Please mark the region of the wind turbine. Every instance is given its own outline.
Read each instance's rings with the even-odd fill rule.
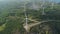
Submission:
[[[34,10],[36,8],[34,0],[32,2],[32,6]]]
[[[51,9],[55,8],[53,7],[54,5],[54,0],[51,0],[52,4],[51,5]]]
[[[39,0],[35,1],[37,0],[33,0],[32,3],[32,5],[33,9],[38,10],[39,10],[40,6],[39,8],[38,4],[35,3]]]
[[[26,6],[27,2],[24,3],[24,8],[25,20],[25,24],[23,24],[24,27],[26,31],[26,33],[28,33],[30,29],[28,26],[28,17],[26,9]],[[28,1],[29,0],[27,0],[27,1]]]
[[[45,15],[45,1],[43,0],[43,2],[41,6],[42,6],[42,11],[43,9],[42,14],[43,15]]]

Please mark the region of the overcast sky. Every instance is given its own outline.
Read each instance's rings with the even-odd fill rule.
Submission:
[[[28,1],[26,0],[0,0],[1,1]],[[59,2],[60,2],[60,0],[54,0],[52,1]],[[30,1],[32,0],[27,0]],[[37,1],[38,1],[39,0],[37,0]]]
[[[55,0],[55,2],[60,2],[60,0]]]

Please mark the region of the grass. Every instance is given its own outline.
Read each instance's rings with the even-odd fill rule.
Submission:
[[[1,26],[0,27],[0,31],[3,31],[5,28],[6,23]]]

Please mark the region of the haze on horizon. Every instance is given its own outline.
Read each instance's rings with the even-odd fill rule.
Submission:
[[[31,0],[0,0],[1,1],[33,1]],[[60,0],[52,0],[55,2],[60,2]],[[36,0],[39,1],[41,0]],[[51,0],[49,0],[49,1],[50,1]]]

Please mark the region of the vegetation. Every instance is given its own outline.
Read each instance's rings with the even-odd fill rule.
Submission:
[[[12,4],[11,6],[10,5],[6,5],[6,6],[4,5],[5,6],[4,9],[2,9],[0,10],[0,34],[26,34],[26,30],[24,29],[23,25],[25,23],[25,21],[23,21],[25,17],[25,14],[24,14],[25,12],[23,11],[24,10],[23,7],[20,7],[20,4],[18,4],[16,3],[16,4],[14,3],[14,5]],[[60,4],[57,3],[56,6],[53,6],[53,9],[51,9],[51,6],[46,6],[47,8],[44,9],[45,12],[45,15],[42,15],[42,11],[44,10],[41,8],[39,9],[39,11],[34,9],[28,9],[28,6],[27,6],[26,12],[27,12],[28,15],[28,18],[31,18],[39,21],[43,21],[43,20],[60,20]],[[51,21],[51,22],[45,22],[35,26],[30,29],[30,32],[27,33],[32,33],[32,34],[36,34],[39,33],[39,34],[60,34],[60,21]],[[30,23],[35,23],[31,21],[28,22],[30,24]],[[8,6],[9,8],[7,8]],[[2,8],[2,7],[1,7]]]

